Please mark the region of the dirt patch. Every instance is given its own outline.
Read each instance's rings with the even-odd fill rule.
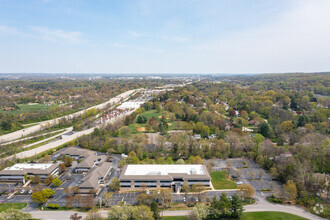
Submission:
[[[171,126],[173,124],[169,123],[168,122],[168,126]]]
[[[145,127],[141,127],[136,129],[138,130],[136,131],[142,131],[140,132],[146,131]]]
[[[162,118],[162,116],[160,116],[157,118]]]

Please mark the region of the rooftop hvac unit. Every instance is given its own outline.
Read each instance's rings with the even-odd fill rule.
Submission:
[[[192,175],[197,174],[197,172],[195,168],[192,168],[190,171],[190,172]]]

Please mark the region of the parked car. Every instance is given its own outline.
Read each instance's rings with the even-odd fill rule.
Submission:
[[[182,201],[185,202],[186,202],[186,198],[184,196]]]
[[[30,195],[32,192],[31,188],[28,192]]]
[[[151,193],[150,192],[149,190],[146,190],[146,193],[147,195]]]
[[[25,190],[23,188],[20,193],[23,194],[25,193]]]
[[[239,185],[243,184],[243,182],[241,181],[237,181],[236,184]]]

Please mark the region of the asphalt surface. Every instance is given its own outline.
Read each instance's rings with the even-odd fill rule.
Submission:
[[[46,126],[58,124],[61,119],[66,118],[64,119],[69,119],[82,115],[85,111],[93,108],[100,109],[104,108],[105,107],[109,104],[113,105],[118,103],[123,99],[127,98],[130,94],[134,93],[135,90],[129,90],[113,98],[112,98],[108,101],[98,105],[94,106],[91,107],[81,111],[58,118],[46,121],[41,122],[38,124],[24,129],[0,136],[0,143],[5,142],[11,141],[17,139],[18,139],[36,132],[43,129]]]

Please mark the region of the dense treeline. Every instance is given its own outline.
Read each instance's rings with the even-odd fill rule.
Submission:
[[[329,190],[326,182],[330,171],[330,154],[329,125],[330,109],[322,103],[324,99],[316,96],[309,85],[302,81],[313,82],[314,84],[327,85],[323,82],[329,82],[329,74],[324,75],[304,75],[300,77],[296,75],[289,75],[286,81],[284,75],[277,76],[286,83],[286,87],[276,86],[271,86],[271,82],[276,81],[276,77],[270,76],[253,81],[249,78],[244,85],[236,83],[244,78],[235,79],[235,82],[214,83],[203,81],[199,82],[161,94],[146,104],[134,114],[115,126],[94,133],[81,139],[78,143],[86,147],[112,152],[131,154],[126,163],[163,163],[181,160],[186,160],[192,156],[202,162],[202,159],[236,157],[243,157],[252,159],[268,170],[274,178],[297,190],[290,199],[296,200],[301,204],[308,206],[314,204],[321,199],[317,195]],[[132,123],[146,119],[138,116],[140,112],[156,109],[166,115],[171,115],[171,121],[176,121],[176,128],[179,132],[169,135],[159,135],[152,138],[146,133],[131,134],[127,126]],[[149,118],[148,124],[153,123],[156,131],[161,119]],[[161,132],[166,134],[168,128]]]

